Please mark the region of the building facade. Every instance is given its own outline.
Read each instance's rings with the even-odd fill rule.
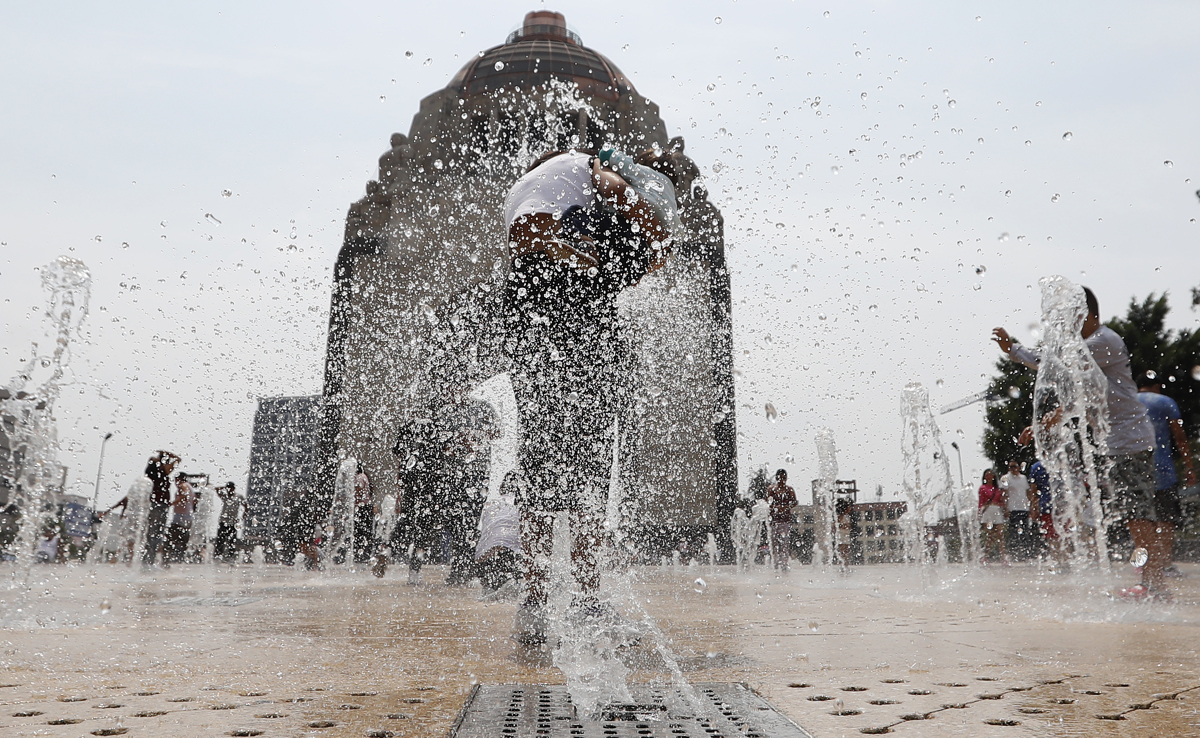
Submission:
[[[284,533],[282,526],[293,508],[314,494],[317,474],[317,450],[321,396],[259,398],[253,424],[246,505],[243,520],[243,540],[251,545],[263,545],[269,556],[273,556]]]

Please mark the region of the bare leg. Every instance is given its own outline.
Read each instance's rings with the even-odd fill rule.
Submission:
[[[573,538],[572,553],[572,574],[584,595],[592,595],[599,590],[600,576],[598,558],[602,537],[602,520],[591,511],[581,510],[572,510],[568,515]]]
[[[535,607],[543,607],[548,600],[547,584],[549,576],[549,568],[553,547],[553,515],[543,511],[535,511],[522,509],[520,514],[521,540],[523,555],[523,573],[527,589],[526,604]]]
[[[1128,525],[1135,547],[1145,548],[1148,554],[1148,558],[1142,573],[1142,583],[1152,589],[1162,589],[1165,582],[1164,568],[1170,563],[1174,537],[1174,526],[1170,523],[1142,520],[1131,520]]]

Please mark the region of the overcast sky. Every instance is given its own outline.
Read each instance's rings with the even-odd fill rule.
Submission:
[[[836,432],[841,476],[893,495],[900,483],[899,391],[909,380],[927,384],[935,407],[983,389],[998,353],[987,337],[993,325],[1005,325],[1026,342],[1038,318],[1037,278],[1057,272],[1096,289],[1106,318],[1150,292],[1171,292],[1173,327],[1195,326],[1187,289],[1199,284],[1200,97],[1200,6],[1193,3],[610,2],[552,4],[589,45],[612,59],[659,106],[671,135],[682,134],[724,214],[733,285],[741,477],[758,464],[789,467],[803,495],[817,467],[813,432],[826,425]],[[470,56],[501,41],[538,2],[466,3],[8,3],[0,15],[0,382],[12,376],[40,331],[43,301],[36,269],[62,253],[81,258],[94,274],[91,308],[58,412],[70,488],[90,496],[102,433],[112,431],[101,501],[116,501],[155,447],[176,449],[190,469],[245,482],[256,396],[319,393],[331,278],[347,205],[359,197],[393,131],[406,131],[422,97],[444,86]],[[938,418],[947,442],[961,437],[967,477],[981,471],[982,407],[978,405]],[[773,424],[763,414],[768,401],[782,412]]]

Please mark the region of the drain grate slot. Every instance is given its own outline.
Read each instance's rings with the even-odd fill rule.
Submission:
[[[596,719],[578,716],[564,685],[479,685],[472,691],[450,734],[451,738],[812,738],[809,734],[741,683],[696,683],[692,688],[708,709],[704,716],[681,713],[694,711],[675,707],[686,704],[675,687],[641,684],[629,685],[633,703],[612,705],[603,709]]]

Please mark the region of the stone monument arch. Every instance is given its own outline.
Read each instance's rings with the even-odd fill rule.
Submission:
[[[678,240],[669,265],[620,297],[621,330],[628,348],[632,400],[619,418],[619,489],[631,526],[657,532],[648,547],[674,548],[682,538],[701,545],[708,533],[725,542],[737,489],[729,279],[724,258],[723,219],[706,194],[681,137],[670,138],[655,104],[641,96],[612,61],[584,45],[559,13],[532,11],[506,41],[475,56],[444,88],[424,98],[408,132],[391,134],[389,149],[380,157],[378,176],[348,211],[343,245],[335,265],[322,405],[317,491],[307,503],[317,520],[330,503],[338,460],[352,456],[364,465],[378,494],[395,493],[396,463],[391,450],[400,427],[424,416],[448,384],[465,389],[508,369],[498,312],[508,261],[501,206],[510,186],[538,155],[549,149],[616,147],[632,153],[653,147],[666,151],[681,183],[678,193],[687,236]]]

